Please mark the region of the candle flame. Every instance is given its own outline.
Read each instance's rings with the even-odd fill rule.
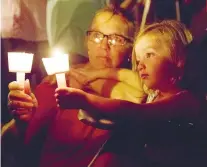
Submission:
[[[58,57],[64,55],[64,54],[62,50],[58,48],[55,48],[52,53],[52,57]]]

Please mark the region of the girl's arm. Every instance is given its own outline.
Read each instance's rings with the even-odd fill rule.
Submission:
[[[82,106],[84,110],[85,110],[92,113],[91,114],[97,115],[98,111],[98,115],[102,115],[105,117],[115,121],[117,120],[124,119],[147,120],[169,120],[175,118],[187,118],[192,119],[196,117],[198,113],[200,105],[196,98],[191,94],[188,92],[184,93],[181,93],[159,101],[147,104],[137,104],[127,101],[112,99],[105,98],[93,95],[86,93],[84,93],[85,101]]]

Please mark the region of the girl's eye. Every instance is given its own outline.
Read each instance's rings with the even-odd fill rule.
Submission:
[[[149,58],[153,56],[153,53],[146,53],[146,58]]]
[[[140,61],[141,60],[136,60],[136,65],[139,65]]]

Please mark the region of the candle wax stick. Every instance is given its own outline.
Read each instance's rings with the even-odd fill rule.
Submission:
[[[25,77],[25,73],[23,72],[17,72],[16,75],[16,79],[19,84],[23,87],[24,87]]]
[[[67,87],[66,84],[65,73],[60,73],[56,74],[56,76],[57,84],[59,88],[62,87]]]

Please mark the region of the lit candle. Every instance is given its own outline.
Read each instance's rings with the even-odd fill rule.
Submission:
[[[66,83],[65,74],[66,73],[60,73],[56,74],[57,83],[58,87],[67,87]]]
[[[42,58],[43,63],[45,67],[46,71],[48,75],[52,75],[55,74],[56,76],[57,83],[58,87],[66,87],[67,85],[66,86],[65,72],[69,70],[69,64],[68,55],[60,52],[56,52],[56,54],[54,54],[54,57],[48,58]]]
[[[33,54],[29,53],[19,52],[8,52],[8,58],[9,72],[15,72],[16,74],[16,79],[19,84],[23,87],[24,87],[25,75],[25,73],[30,73],[31,71],[32,64],[33,60]]]

